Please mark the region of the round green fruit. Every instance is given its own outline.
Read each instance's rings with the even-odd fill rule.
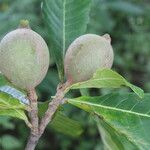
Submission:
[[[73,83],[75,83],[85,81],[91,78],[97,69],[107,68],[111,68],[111,67],[113,63],[113,57],[114,59],[113,50],[111,44],[111,39],[109,35],[107,34],[103,35],[105,36],[100,36],[93,34],[85,34],[87,35],[83,35],[76,39],[69,47],[66,53],[65,60],[65,71],[66,77],[68,82]]]
[[[43,38],[38,34],[29,28],[19,28],[15,30],[10,32],[1,40],[0,45],[0,70],[8,79],[11,83],[20,88],[27,90],[29,90],[34,88],[42,81],[46,74],[49,66],[49,52],[48,47]]]

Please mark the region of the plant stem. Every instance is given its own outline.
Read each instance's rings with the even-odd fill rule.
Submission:
[[[39,133],[42,135],[46,127],[50,121],[51,121],[54,114],[58,108],[62,103],[64,103],[63,99],[65,95],[64,91],[65,91],[68,86],[68,83],[66,83],[62,85],[58,85],[57,92],[54,99],[50,102],[47,110],[44,116],[41,121],[39,128]]]
[[[37,140],[37,138],[39,134],[39,128],[38,130],[39,126],[38,111],[37,95],[36,94],[35,89],[31,90],[29,90],[28,93],[28,97],[30,101],[31,112],[30,110],[29,114],[30,120],[32,125],[31,130],[30,136],[28,140],[27,146],[26,146],[25,150],[32,150],[36,147],[34,147],[34,143],[37,143],[38,138]]]
[[[31,113],[32,112],[31,118],[32,118],[31,120],[32,125],[33,125],[30,136],[28,140],[28,142],[26,146],[25,150],[34,150],[37,144],[39,139],[42,135],[49,122],[51,122],[53,116],[59,107],[59,106],[65,102],[65,100],[63,99],[65,95],[65,91],[66,89],[69,85],[69,83],[67,82],[61,85],[58,85],[57,90],[57,92],[54,98],[49,104],[47,111],[46,110],[45,114],[41,120],[40,125],[38,126],[38,132],[34,129],[37,129],[37,128],[34,128],[35,125],[37,127],[37,122],[32,122],[35,119],[33,118],[32,117],[35,117],[32,109]],[[36,110],[38,110],[37,108],[36,106]],[[35,133],[37,134],[32,134]],[[34,107],[33,109],[35,109]],[[37,121],[36,119],[35,121]]]
[[[34,150],[37,144],[40,137],[37,135],[38,136],[31,134],[33,133],[31,133],[28,140],[25,150]]]

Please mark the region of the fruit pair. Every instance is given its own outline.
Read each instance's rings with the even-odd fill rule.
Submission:
[[[9,80],[11,82],[15,85],[23,89],[28,90],[35,88],[43,79],[47,72],[49,64],[49,55],[48,46],[40,35],[30,29],[26,20],[21,23],[21,27],[9,33],[1,40],[0,45],[0,70]],[[90,79],[95,71],[100,68],[111,68],[113,61],[113,51],[111,45],[111,40],[109,35],[100,36],[92,34],[87,34],[82,36],[81,36],[74,41],[69,47],[66,53],[64,64],[66,77],[68,82],[73,83],[84,81]]]

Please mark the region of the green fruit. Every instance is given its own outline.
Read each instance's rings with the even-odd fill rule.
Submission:
[[[23,28],[20,28],[8,33],[1,41],[0,44],[0,70],[8,79],[11,83],[20,88],[27,90],[33,89],[34,88],[42,81],[46,74],[49,66],[49,51],[47,45],[44,40],[40,35],[33,31],[29,28],[25,28],[23,25]]]
[[[65,72],[67,79],[68,82],[74,83],[88,80],[89,79],[93,76],[93,73],[95,73],[97,69],[104,68],[111,68],[113,61],[113,51],[110,41],[111,43],[111,39],[109,35],[107,34],[103,35],[105,36],[100,36],[92,34],[85,34],[87,35],[83,35],[76,39],[69,47],[66,53],[65,60]]]

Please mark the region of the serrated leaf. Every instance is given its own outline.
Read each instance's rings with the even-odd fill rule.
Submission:
[[[150,129],[150,94],[147,93],[142,100],[143,101],[139,101],[140,98],[135,94],[133,93],[128,93],[124,94],[115,93],[113,94],[109,94],[104,96],[96,97],[81,97],[73,99],[68,100],[69,103],[74,105],[84,110],[99,116],[102,120],[103,120],[120,135],[124,136],[131,144],[136,146],[135,149],[144,150],[148,150],[150,146],[150,132],[148,132]],[[126,150],[126,148],[122,149]]]
[[[16,99],[9,95],[5,93],[1,92],[0,93],[0,116],[9,116],[21,119],[24,120],[29,126],[29,122],[27,117],[25,113],[25,110],[27,110],[27,106],[21,103],[20,102],[18,99]]]
[[[64,116],[63,112],[59,111],[57,111],[54,116],[51,123],[47,126],[55,130],[56,131],[69,136],[74,137],[80,136],[83,131],[83,129],[80,123],[79,122],[72,119],[71,119],[65,115]],[[39,115],[42,116],[43,116],[48,107],[48,105],[49,101],[43,103],[39,103]]]
[[[89,18],[89,13],[91,0],[44,0],[42,8],[43,12],[43,16],[48,28],[49,35],[51,42],[51,52],[55,60],[59,72],[59,76],[62,81],[64,77],[64,69],[63,61],[65,53],[66,50],[72,41],[76,38],[84,33],[86,29]]]
[[[120,88],[122,86],[126,86],[131,88],[138,96],[142,98],[144,95],[144,94],[143,90],[136,86],[130,83],[124,78],[119,74],[117,72],[113,71],[110,69],[103,69],[101,70],[102,69],[96,71],[96,72],[91,79],[83,82],[76,83],[69,87],[66,91],[70,90],[68,89],[72,89],[89,88]]]

